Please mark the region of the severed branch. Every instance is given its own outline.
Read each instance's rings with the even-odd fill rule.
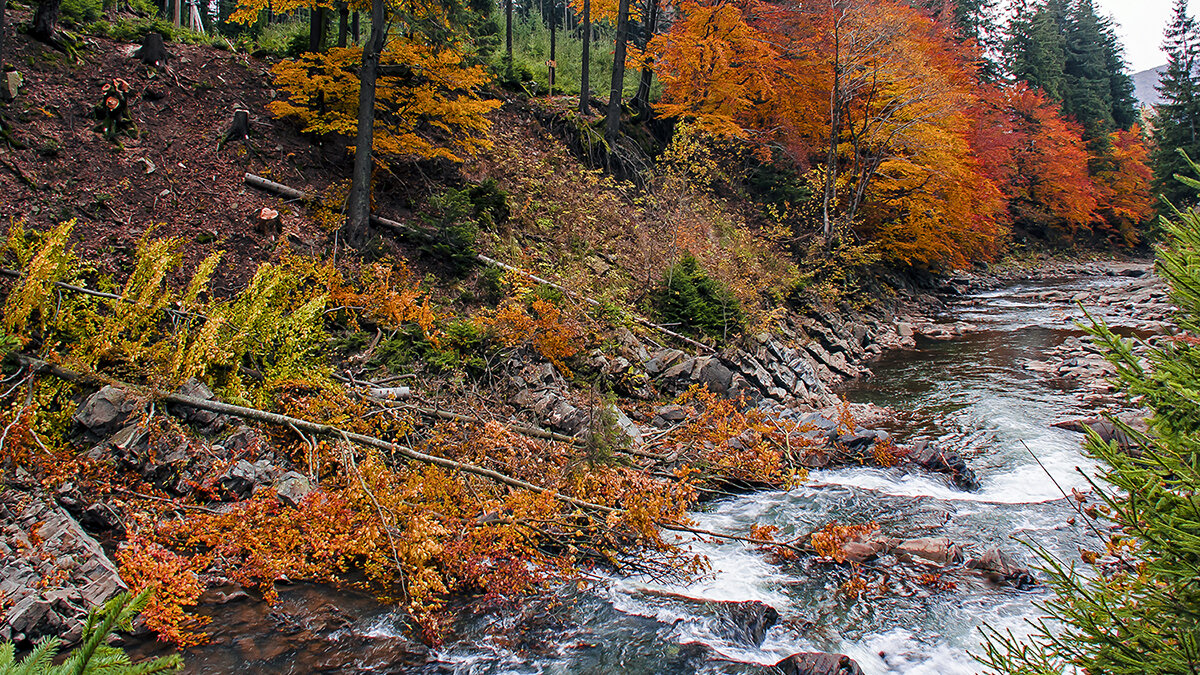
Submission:
[[[172,393],[149,392],[164,402],[300,430],[364,446],[385,450],[416,461],[479,476],[504,485],[537,493],[547,493],[557,500],[584,510],[617,515],[625,513],[625,509],[603,505],[576,498],[476,465],[427,454],[405,446],[374,437],[345,430],[334,426],[252,408]],[[140,390],[136,386],[90,374],[73,371],[48,362],[13,352],[12,357],[29,368],[31,374],[44,373],[72,382],[108,384],[132,390]],[[677,523],[656,521],[657,525],[666,530],[748,543],[763,546],[787,548],[800,553],[805,552],[792,544],[745,536],[725,534]]]

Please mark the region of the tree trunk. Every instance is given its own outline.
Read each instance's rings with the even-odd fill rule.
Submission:
[[[511,67],[513,60],[513,34],[512,30],[513,12],[513,0],[505,0],[505,14],[506,48],[506,54],[507,64]]]
[[[327,15],[328,10],[323,7],[318,7],[310,10],[309,51],[315,53],[321,53],[325,51]]]
[[[555,0],[551,0],[549,11],[550,46],[548,79],[549,85],[549,95],[553,96],[555,84],[556,66],[556,21]]]
[[[628,36],[628,26],[629,0],[619,0],[612,75],[605,130],[605,137],[608,144],[610,157],[615,147],[615,142],[619,132],[623,93],[623,86]]]
[[[173,0],[173,23],[177,26],[181,26],[182,18],[182,4],[183,0]]]
[[[0,0],[0,72],[3,72],[4,58],[7,31],[6,10],[7,0]]]
[[[60,5],[60,0],[40,0],[30,30],[30,35],[36,39],[45,42],[52,43],[56,42],[55,37],[56,28]]]
[[[634,101],[634,107],[637,112],[636,119],[641,122],[649,118],[650,114],[649,98],[652,81],[653,71],[647,60],[642,70],[638,88]],[[660,4],[658,0],[647,0],[646,22],[644,28],[644,38],[641,46],[644,55],[648,53],[649,42],[653,39],[656,31]]]
[[[590,58],[591,36],[590,0],[583,0],[583,14],[582,59],[579,110],[581,114],[588,114],[590,107]]]
[[[380,58],[386,39],[387,27],[385,23],[385,0],[372,0],[371,11],[371,31],[363,50],[363,61],[360,73],[360,87],[355,154],[351,189],[348,197],[346,233],[347,241],[351,246],[360,247],[369,240],[373,129],[375,114],[375,91]]]
[[[357,10],[353,12],[351,20],[351,30],[354,43],[357,47],[361,42],[360,25],[360,15]]]
[[[339,8],[338,37],[337,44],[339,48],[345,48],[347,44],[349,29],[349,9],[347,3],[341,2]]]
[[[833,84],[830,95],[830,109],[831,113],[829,146],[827,151],[826,164],[826,173],[822,201],[823,225],[823,233],[826,239],[830,238],[833,227],[831,211],[836,186],[837,160],[837,148],[839,132],[840,98],[840,19],[834,16],[834,47]]]

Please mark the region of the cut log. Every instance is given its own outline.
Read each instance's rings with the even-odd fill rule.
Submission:
[[[147,34],[141,47],[133,53],[133,57],[138,58],[143,64],[157,68],[163,68],[170,56],[165,47],[163,36],[159,33],[153,32]]]

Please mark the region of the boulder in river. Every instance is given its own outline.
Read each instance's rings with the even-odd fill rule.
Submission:
[[[1021,588],[1028,588],[1036,585],[1037,581],[1028,568],[1017,564],[1007,553],[995,548],[986,550],[982,555],[967,562],[965,567],[977,571],[990,581],[999,585],[1006,585]]]
[[[920,441],[912,446],[908,456],[910,461],[931,471],[948,474],[953,484],[960,489],[968,491],[974,491],[980,488],[981,484],[974,472],[957,452],[941,449],[925,441]]]
[[[901,541],[892,551],[901,562],[920,560],[941,565],[961,563],[964,559],[962,547],[943,537],[926,537]]]
[[[1106,443],[1115,443],[1121,451],[1136,457],[1142,454],[1141,444],[1127,432],[1112,421],[1102,417],[1092,417],[1094,418],[1075,419],[1056,422],[1051,426],[1077,432],[1085,433],[1089,430],[1093,431]],[[1144,431],[1146,427],[1145,419],[1131,419],[1124,422],[1134,429]]]
[[[719,626],[732,640],[749,644],[756,647],[761,645],[769,629],[776,624],[779,618],[778,611],[773,607],[760,601],[722,602],[719,608]]]

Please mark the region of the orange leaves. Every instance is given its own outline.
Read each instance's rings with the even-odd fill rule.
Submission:
[[[1015,219],[1019,222],[1024,219],[1040,227],[1055,227],[1069,233],[1089,226],[1095,217],[1097,205],[1093,184],[1088,173],[1088,156],[1082,142],[1082,127],[1061,118],[1056,105],[1040,92],[1021,84],[1006,91],[1006,104],[1011,116],[1013,138],[1010,162],[1014,170],[1008,188]]]
[[[747,14],[757,5],[753,1],[704,4],[689,0],[681,5],[682,16],[669,33],[655,37],[650,46],[655,55],[655,68],[665,88],[659,109],[664,115],[691,118],[702,128],[714,134],[744,137],[747,130],[765,117],[787,79],[783,71],[788,62],[760,29],[747,22]]]
[[[500,344],[511,347],[529,343],[544,357],[549,360],[569,377],[570,371],[563,361],[578,353],[583,333],[577,321],[563,313],[554,303],[542,298],[533,297],[529,304],[511,299],[492,313],[479,315],[476,320],[482,327],[489,329]]]
[[[210,618],[188,614],[184,608],[195,606],[205,589],[198,574],[207,566],[208,559],[201,555],[186,557],[169,550],[143,537],[133,537],[118,550],[116,556],[122,578],[135,593],[152,586],[156,589],[143,613],[146,625],[165,641],[184,647],[203,643],[207,636],[200,631]]]
[[[1128,131],[1118,130],[1109,135],[1109,152],[1099,160],[1101,165],[1095,176],[1095,180],[1099,193],[1099,208],[1109,227],[1116,231],[1125,245],[1131,246],[1137,243],[1139,236],[1136,228],[1150,219],[1155,209],[1150,187],[1152,173],[1148,165],[1149,153],[1140,128],[1136,125]]]
[[[388,263],[375,263],[364,266],[353,278],[348,280],[331,268],[328,277],[328,288],[332,305],[351,311],[375,324],[389,328],[397,328],[408,323],[416,323],[428,338],[433,336],[438,316],[431,306],[429,298],[420,287],[420,282],[403,261],[397,260]]]
[[[856,525],[840,525],[836,523],[830,523],[810,535],[810,543],[817,555],[833,560],[839,563],[845,562],[846,556],[843,546],[848,542],[860,540],[878,530],[878,524],[874,521]]]

